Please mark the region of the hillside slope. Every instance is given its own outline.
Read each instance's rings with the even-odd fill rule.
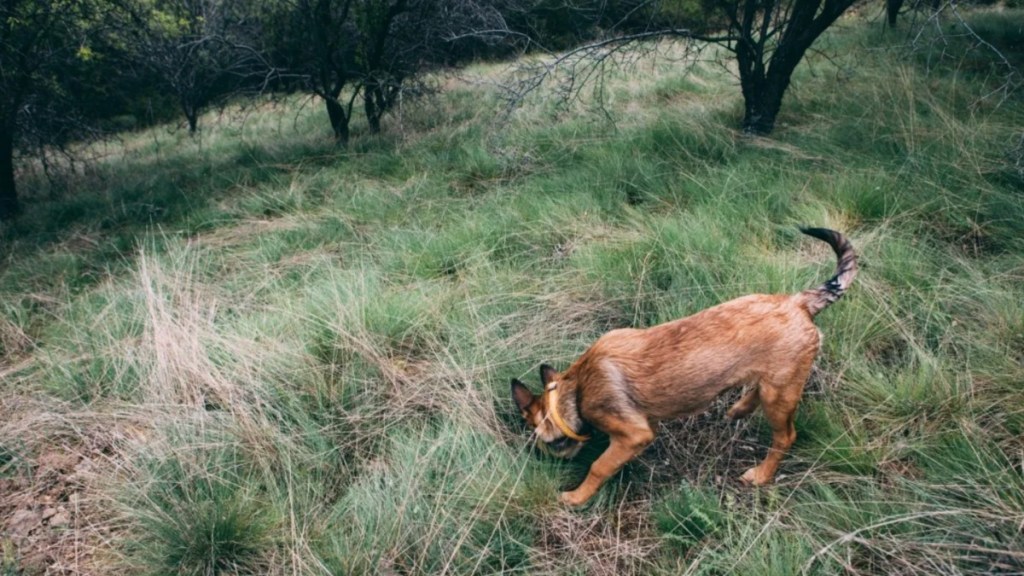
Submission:
[[[506,122],[497,122],[503,105],[489,85],[505,67],[480,65],[443,80],[448,90],[434,101],[409,103],[378,138],[357,126],[350,150],[335,149],[317,103],[270,105],[205,119],[199,139],[161,128],[91,149],[101,158],[67,181],[59,199],[34,198],[21,222],[4,230],[0,279],[0,572],[6,574],[937,574],[1024,573],[1024,209],[1020,94],[992,98],[1001,63],[983,48],[951,43],[938,52],[909,54],[902,37],[872,21],[844,22],[799,71],[772,139],[748,138],[733,130],[742,111],[734,77],[712,62],[686,67],[667,52],[609,75],[603,113],[583,103],[564,110],[548,91],[536,94]],[[723,419],[734,394],[720,399],[707,414],[665,425],[654,445],[605,486],[583,511],[559,506],[557,492],[580,481],[602,440],[568,463],[534,454],[507,392],[510,377],[534,380],[541,361],[564,367],[608,328],[657,324],[746,293],[797,291],[824,281],[835,267],[832,252],[795,229],[801,223],[843,230],[861,255],[861,272],[848,295],[817,318],[825,343],[797,416],[798,439],[773,486],[750,490],[736,479],[766,451],[770,436],[760,414],[736,424]],[[1024,21],[1021,11],[975,15],[976,26],[1010,43]]]

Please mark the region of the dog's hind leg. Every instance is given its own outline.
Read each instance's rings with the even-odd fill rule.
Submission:
[[[739,419],[750,415],[760,404],[760,397],[758,387],[756,384],[747,389],[742,396],[726,413],[727,417],[731,419]]]
[[[796,439],[796,432],[794,424],[794,417],[806,379],[809,374],[809,362],[807,370],[796,370],[797,374],[782,380],[782,385],[766,381],[759,386],[759,396],[765,416],[772,430],[772,444],[765,459],[758,465],[746,471],[741,477],[741,481],[754,485],[762,485],[771,482],[784,455]]]

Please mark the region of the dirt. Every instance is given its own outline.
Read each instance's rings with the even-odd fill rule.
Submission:
[[[104,518],[103,507],[90,493],[89,484],[95,473],[97,462],[105,460],[104,450],[86,441],[84,446],[65,446],[51,448],[35,457],[12,460],[0,469],[0,526],[4,530],[0,536],[0,572],[12,570],[22,575],[71,575],[108,573],[107,569],[96,567],[95,551],[102,548],[101,543],[109,534],[109,529],[96,525],[96,518]]]

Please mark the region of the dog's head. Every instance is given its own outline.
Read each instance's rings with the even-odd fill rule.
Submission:
[[[533,429],[536,440],[537,446],[547,453],[560,458],[571,458],[577,454],[582,447],[583,443],[568,437],[562,432],[550,416],[549,403],[550,393],[547,386],[552,382],[558,380],[558,373],[551,367],[543,364],[540,369],[540,374],[543,387],[542,394],[534,395],[529,388],[517,379],[513,379],[511,383],[511,390],[513,399],[527,425]]]

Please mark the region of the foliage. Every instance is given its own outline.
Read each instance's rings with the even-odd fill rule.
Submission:
[[[716,495],[685,484],[677,490],[662,499],[652,513],[654,522],[663,537],[675,543],[684,551],[698,544],[706,537],[710,537],[723,528],[728,516],[722,509]]]
[[[13,0],[0,5],[0,220],[9,219],[20,210],[14,172],[14,155],[16,150],[40,150],[49,145],[62,145],[85,136],[87,125],[82,115],[90,103],[94,104],[104,96],[106,90],[117,86],[118,75],[113,75],[108,83],[95,86],[90,83],[104,59],[115,59],[118,52],[109,35],[108,20],[116,10],[106,3],[83,0],[61,0],[31,1]]]

